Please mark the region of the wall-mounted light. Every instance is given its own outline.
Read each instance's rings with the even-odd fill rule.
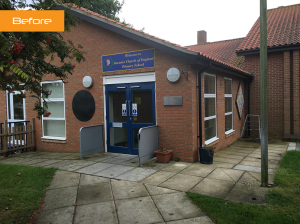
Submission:
[[[91,87],[93,83],[93,81],[91,77],[89,76],[85,76],[83,79],[83,86],[87,88]]]

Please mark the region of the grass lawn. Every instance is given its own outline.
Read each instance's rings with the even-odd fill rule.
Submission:
[[[277,169],[274,182],[277,187],[270,189],[266,203],[262,205],[255,205],[228,201],[192,193],[188,193],[188,196],[212,219],[215,223],[222,224],[233,224],[235,223],[240,224],[244,223],[281,224],[285,224],[300,223],[300,151],[288,151],[281,162],[280,167]]]
[[[45,189],[50,183],[54,174],[57,169],[55,168],[47,168],[35,167],[0,164],[0,224],[13,223],[28,223],[31,221],[29,219],[42,203],[43,198],[45,194]]]

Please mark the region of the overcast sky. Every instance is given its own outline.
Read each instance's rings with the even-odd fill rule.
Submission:
[[[197,31],[202,30],[207,30],[207,41],[212,42],[222,40],[233,39],[241,37],[245,37],[259,16],[260,12],[260,0],[125,0],[125,3],[119,16],[122,20],[124,18],[127,22],[133,24],[134,28],[139,29],[145,28],[144,32],[183,46],[193,45],[197,43]],[[268,0],[268,9],[276,8],[280,6],[284,6],[296,4],[300,4],[300,0]]]

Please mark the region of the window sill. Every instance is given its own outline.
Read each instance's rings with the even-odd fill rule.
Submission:
[[[65,140],[61,140],[47,139],[43,139],[42,137],[42,142],[50,143],[65,144],[68,142]]]
[[[225,133],[225,138],[227,138],[233,135],[235,131],[236,130],[230,130],[226,132]]]
[[[219,138],[215,137],[210,139],[206,141],[205,142],[205,146],[210,146],[219,142],[219,140],[218,142]]]

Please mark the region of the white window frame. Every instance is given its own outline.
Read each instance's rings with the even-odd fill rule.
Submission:
[[[226,131],[225,132],[226,136],[227,135],[233,132],[234,132],[233,125],[233,99],[232,94],[233,90],[232,79],[230,78],[226,78],[225,76],[224,80],[230,80],[231,84],[231,94],[225,94],[225,88],[224,89],[224,93],[225,101],[226,103],[226,98],[231,98],[231,112],[229,112],[225,113],[225,116],[228,115],[231,115],[232,117],[232,128],[230,130]],[[225,87],[225,83],[224,86]],[[224,116],[224,120],[225,118]]]
[[[24,95],[25,91],[26,90],[16,90],[12,91],[15,93],[9,93],[6,89],[6,96],[7,114],[7,121],[10,122],[17,122],[26,121],[26,105],[25,98],[23,98],[23,114],[24,118],[25,119],[21,120],[14,119],[14,115],[13,100],[13,96],[19,94],[21,94],[21,91]],[[8,104],[8,96],[9,94],[10,101]],[[10,117],[12,118],[9,118],[9,111],[10,113]],[[25,84],[21,83],[20,86]]]
[[[43,103],[44,101],[49,102],[64,102],[64,118],[56,118],[46,117],[42,116],[42,135],[43,137],[40,138],[44,139],[63,140],[66,140],[66,137],[62,137],[46,136],[44,134],[44,126],[43,128],[44,123],[43,121],[46,120],[51,120],[55,121],[60,120],[64,120],[65,122],[65,135],[67,135],[66,128],[66,124],[65,107],[65,96],[64,83],[60,80],[57,80],[53,81],[45,81],[41,82],[41,85],[46,84],[57,83],[59,82],[63,84],[63,98],[59,98],[43,99],[41,101],[41,105],[43,108]]]
[[[215,115],[207,117],[205,117],[205,109],[204,112],[204,129],[205,127],[205,121],[213,119],[215,119],[215,127],[216,125],[215,132],[215,136],[212,138],[205,141],[205,145],[208,145],[215,141],[219,139],[217,136],[217,118],[216,113],[217,115],[216,100],[217,102],[216,93],[217,90],[216,85],[216,75],[205,73],[204,74],[203,78],[204,88],[204,108],[205,106],[205,98],[215,98]],[[215,93],[213,94],[205,94],[205,76],[211,76],[215,78]],[[204,132],[205,134],[205,131]]]

